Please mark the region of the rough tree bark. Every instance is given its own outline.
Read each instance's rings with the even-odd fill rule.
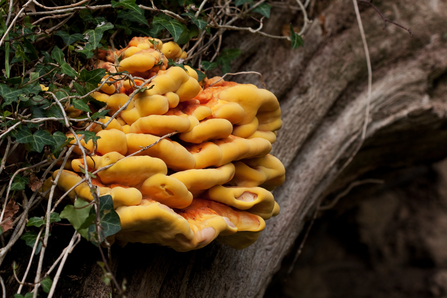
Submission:
[[[305,47],[295,51],[285,42],[239,32],[232,33],[225,41],[227,46],[240,48],[243,53],[233,67],[239,70],[253,70],[261,72],[268,87],[281,101],[284,124],[274,148],[274,154],[279,157],[287,168],[287,179],[284,185],[275,190],[274,194],[281,207],[281,215],[267,221],[267,226],[257,243],[244,250],[238,251],[215,243],[201,250],[185,253],[177,253],[170,249],[151,245],[129,245],[123,248],[113,248],[114,268],[119,283],[126,279],[127,297],[262,297],[271,278],[281,265],[282,258],[289,253],[306,220],[325,197],[343,190],[353,181],[379,167],[392,167],[438,159],[447,155],[447,0],[412,1],[408,0],[373,1],[385,16],[412,30],[413,38],[404,30],[389,23],[383,30],[383,19],[369,4],[359,3],[373,68],[373,82],[366,138],[358,152],[367,103],[367,71],[364,51],[351,0],[333,1],[311,1],[311,15],[313,22],[305,36]],[[109,288],[101,281],[102,271],[95,263],[97,251],[89,245],[80,246],[72,255],[61,283],[58,297],[109,297]],[[268,33],[281,34],[282,25],[299,24],[299,12],[292,9],[275,7],[264,29]],[[234,80],[261,85],[256,76],[244,76]],[[353,157],[348,167],[343,166]]]

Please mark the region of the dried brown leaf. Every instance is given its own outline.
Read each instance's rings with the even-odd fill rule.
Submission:
[[[4,219],[3,223],[0,225],[4,233],[5,232],[9,230],[12,229],[13,219],[14,215],[19,211],[19,205],[12,199],[11,199],[6,206],[3,219]]]
[[[38,179],[36,175],[32,173],[29,178],[29,183],[28,185],[32,191],[36,191],[41,188],[41,187],[43,183]]]

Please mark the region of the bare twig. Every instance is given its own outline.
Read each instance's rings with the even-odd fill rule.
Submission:
[[[34,3],[38,6],[45,9],[50,10],[57,10],[62,9],[75,7],[80,5],[89,1],[90,0],[83,0],[79,2],[71,4],[72,5],[59,6],[55,7],[51,7],[45,6],[41,4],[35,0],[33,0],[33,4]]]
[[[265,88],[267,88],[264,82],[262,74],[258,72],[254,71],[241,71],[243,72],[232,73],[228,73],[224,74],[221,78],[209,85],[209,87],[211,87],[216,84],[222,80],[228,75],[235,75],[252,74],[256,74],[260,76],[261,82]]]
[[[24,285],[30,268],[32,263],[33,258],[39,242],[40,242],[40,237],[43,231],[43,228],[41,228],[36,238],[36,240],[33,247],[28,264],[25,272],[21,282],[19,281],[20,286],[19,287],[17,291],[18,294],[20,294],[23,286]]]
[[[15,17],[11,23],[8,27],[7,29],[3,34],[3,36],[0,41],[0,46],[2,45],[5,39],[8,35],[9,32],[13,27],[15,23],[19,17],[23,12],[26,8],[33,0],[30,0],[24,4],[22,8],[19,12]]]
[[[0,276],[0,282],[2,289],[2,298],[6,298],[6,289],[3,278]]]
[[[66,261],[68,256],[72,251],[73,247],[76,245],[75,240],[80,238],[80,234],[76,231],[75,231],[71,239],[69,244],[65,249],[63,255],[62,261],[61,261],[55,276],[54,276],[52,285],[50,290],[48,294],[48,298],[49,298],[53,297],[59,278]]]
[[[334,207],[340,199],[344,197],[355,187],[363,184],[372,183],[379,184],[383,184],[384,182],[383,180],[375,179],[366,179],[364,180],[356,181],[352,183],[342,192],[337,195],[333,200],[333,201],[328,204],[323,206],[319,206],[317,209],[320,211],[324,210],[328,210]]]
[[[383,30],[384,29],[386,28],[386,23],[390,23],[405,30],[412,36],[413,36],[413,34],[411,30],[385,17],[382,13],[372,2],[373,1],[360,0],[356,0],[359,2],[368,4],[375,9],[375,10],[380,16],[384,22]]]
[[[47,16],[43,17],[32,23],[32,25],[35,25],[44,20],[49,19],[55,19],[64,17],[72,15],[74,13],[68,13],[64,14],[59,14],[51,16]]]

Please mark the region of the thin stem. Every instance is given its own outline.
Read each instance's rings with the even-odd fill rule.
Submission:
[[[42,231],[43,233],[43,228],[41,228],[36,238],[36,240],[33,246],[33,247],[29,261],[25,272],[19,287],[17,291],[18,294],[20,294],[23,286],[25,282],[30,268],[32,263],[33,258],[39,242],[40,242],[40,238]]]
[[[15,17],[11,23],[8,27],[6,31],[6,32],[3,33],[3,36],[0,41],[0,46],[2,45],[5,39],[8,35],[9,32],[13,27],[15,23],[19,17],[26,8],[33,0],[30,0],[24,4],[22,8],[19,12]]]
[[[80,238],[80,236],[77,231],[75,231],[71,239],[69,244],[65,250],[63,256],[62,260],[59,265],[58,269],[55,276],[54,276],[52,285],[50,290],[48,294],[48,298],[49,298],[53,297],[59,278],[66,261],[68,256],[71,252],[75,244],[75,240]]]

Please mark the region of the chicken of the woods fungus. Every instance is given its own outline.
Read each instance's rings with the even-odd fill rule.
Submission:
[[[100,171],[92,181],[101,195],[108,194],[113,198],[113,204],[121,223],[121,230],[108,238],[109,243],[117,242],[123,245],[130,242],[155,243],[173,248],[178,251],[188,251],[203,247],[215,240],[240,250],[255,242],[265,227],[265,220],[277,215],[280,209],[270,191],[284,182],[285,170],[281,162],[269,153],[276,138],[276,132],[282,127],[280,107],[277,98],[270,92],[252,85],[227,82],[218,77],[198,82],[197,72],[190,67],[168,67],[168,58],[175,61],[186,57],[186,53],[174,42],[162,43],[159,39],[134,37],[126,48],[118,51],[100,51],[97,67],[104,68],[110,73],[126,71],[139,79],[129,80],[111,80],[103,85],[101,91],[91,94],[96,100],[106,103],[109,116],[99,120],[103,124],[110,122],[107,128],[97,124],[90,129],[100,138],[96,142],[80,140],[86,154],[85,158],[79,146],[72,141],[75,155],[60,175],[57,185],[61,191],[67,191],[82,180],[83,172],[96,170],[109,165],[107,169]],[[88,201],[93,199],[90,189],[86,182],[82,182],[68,194],[71,199],[78,198]],[[146,89],[130,98],[136,87],[151,77]],[[158,141],[157,144],[145,150],[140,150]],[[50,180],[59,176],[56,170]],[[177,133],[169,137],[161,138],[170,133]]]

